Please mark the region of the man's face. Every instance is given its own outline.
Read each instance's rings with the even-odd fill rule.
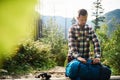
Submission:
[[[86,23],[87,19],[87,15],[85,16],[79,15],[81,16],[77,17],[79,24],[79,25],[84,26]]]

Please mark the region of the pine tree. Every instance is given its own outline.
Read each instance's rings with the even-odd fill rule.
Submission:
[[[104,10],[102,7],[101,0],[96,0],[98,1],[93,2],[93,16],[95,16],[95,20],[91,21],[95,24],[95,30],[101,27],[99,25],[100,22],[104,22],[105,21],[105,17],[104,16],[100,16],[103,14]]]
[[[72,23],[72,25],[76,23],[76,19],[73,17],[71,21]]]

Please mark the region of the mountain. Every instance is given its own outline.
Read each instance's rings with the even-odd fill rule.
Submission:
[[[66,31],[66,37],[68,33],[68,29],[72,26],[72,19],[74,18],[68,18],[60,16],[46,16],[42,15],[41,17],[43,22],[43,24],[47,24],[47,23],[52,17],[52,20],[56,20],[55,21],[59,26],[63,28],[64,31]],[[108,34],[109,34],[116,29],[115,25],[116,27],[116,24],[120,24],[120,9],[115,9],[115,10],[108,12],[105,14],[104,14],[106,21],[107,26],[108,24]],[[90,21],[88,19],[87,24],[89,24],[89,26],[94,26],[94,24]]]
[[[56,23],[60,26],[58,27],[62,27],[63,31],[67,31],[66,32],[66,37],[68,34],[68,29],[72,26],[72,22],[73,18],[64,17],[60,16],[41,16],[43,24],[47,24],[47,23],[51,18],[54,22],[55,19],[55,23]],[[87,21],[87,24],[91,25],[89,26],[93,25],[91,22],[91,21]],[[66,29],[67,30],[65,30],[65,29]]]
[[[68,32],[68,30],[69,28],[72,24],[71,20],[72,22],[72,18],[68,18],[60,16],[42,16],[42,20],[43,24],[47,24],[48,21],[53,20],[57,25],[63,29],[63,32],[67,32],[65,33],[64,33],[67,38]]]
[[[60,16],[42,16],[42,20],[44,24],[48,24],[47,23],[51,18],[54,22],[55,19],[55,23],[56,23],[60,26],[65,27],[66,25],[67,28],[73,24],[71,22],[72,18],[67,18]]]
[[[66,25],[67,29],[72,26],[72,20],[73,18],[64,17],[60,16],[42,16],[42,20],[44,24],[48,24],[46,23],[52,18],[53,21],[54,19],[56,23],[60,26],[65,27]],[[87,21],[87,24],[92,25],[94,25],[90,22],[92,21]]]
[[[109,34],[116,29],[116,24],[120,24],[120,9],[116,9],[114,10],[109,12],[104,15],[106,20],[106,22],[108,26],[108,34]]]

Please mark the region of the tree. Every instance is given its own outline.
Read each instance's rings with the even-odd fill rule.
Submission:
[[[72,25],[76,23],[76,19],[73,17],[71,21],[72,23]]]
[[[100,28],[99,24],[100,22],[104,22],[105,18],[104,16],[100,16],[103,14],[104,9],[103,9],[101,4],[101,0],[98,0],[94,2],[93,3],[94,6],[93,7],[94,12],[93,10],[93,16],[95,16],[95,20],[91,21],[95,24],[95,30],[98,28]]]
[[[52,53],[56,53],[60,51],[56,49],[62,47],[61,45],[63,44],[64,39],[63,35],[64,35],[62,30],[61,27],[59,27],[55,21],[51,18],[52,19],[48,20],[47,24],[44,26],[43,27],[43,38],[41,39],[39,39],[46,43],[51,45],[52,49],[55,49],[56,48],[55,52]]]
[[[112,36],[110,37],[108,42],[106,43],[104,51],[104,55],[107,61],[106,62],[112,67],[113,73],[114,74],[120,74],[120,66],[119,68],[120,62],[120,41],[119,43],[120,39],[120,36],[119,38],[120,32],[120,25],[116,25],[117,29],[113,32]]]
[[[48,20],[47,24],[44,24],[43,29],[43,34],[42,32],[43,37],[39,39],[41,40],[40,41],[44,42],[45,43],[50,45],[51,47],[51,51],[52,55],[51,53],[52,57],[54,57],[57,64],[57,65],[62,66],[64,65],[64,62],[66,58],[67,50],[69,49],[65,49],[66,47],[66,41],[64,37],[64,32],[61,27],[62,26],[59,26],[56,22],[56,21],[51,18],[52,19]]]

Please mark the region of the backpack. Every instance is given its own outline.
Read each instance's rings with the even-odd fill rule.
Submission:
[[[111,70],[107,67],[102,65],[103,64],[98,63],[100,64],[91,64],[92,62],[93,61],[89,59],[88,58],[87,63],[83,63],[76,59],[73,60],[67,64],[66,69],[65,68],[66,72],[65,73],[67,77],[71,77],[69,78],[74,79],[78,77],[79,77],[84,80],[109,80],[111,74]]]

